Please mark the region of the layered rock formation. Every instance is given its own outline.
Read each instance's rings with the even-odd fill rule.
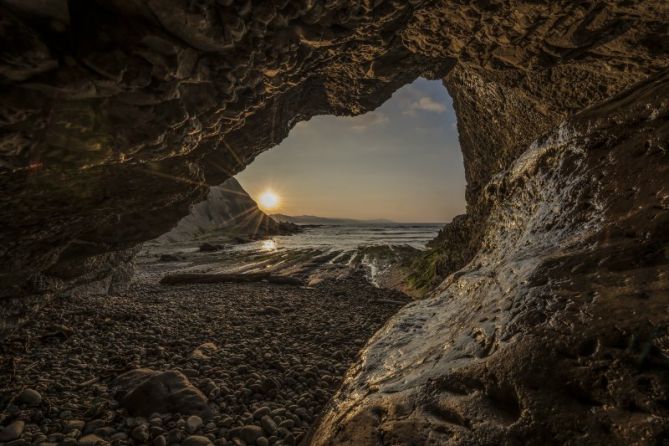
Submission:
[[[433,299],[410,306],[376,337],[312,439],[317,444],[411,444],[417,438],[435,443],[594,442],[654,444],[666,434],[666,234],[666,126],[669,6],[664,2],[479,0],[471,1],[260,1],[4,0],[0,2],[0,169],[2,195],[0,261],[3,295],[25,303],[93,278],[118,283],[134,246],[168,231],[208,189],[242,169],[259,153],[278,143],[295,123],[317,114],[358,114],[380,105],[398,88],[419,76],[442,79],[454,98],[468,184],[468,214],[442,236],[440,277],[449,277]]]
[[[193,240],[214,232],[221,235],[228,234],[232,239],[236,237],[248,240],[270,235],[289,234],[299,229],[293,225],[279,223],[260,210],[255,202],[246,192],[235,178],[230,178],[219,186],[211,187],[206,200],[192,206],[189,215],[181,219],[176,226],[167,233],[161,236],[156,240],[163,242]]]

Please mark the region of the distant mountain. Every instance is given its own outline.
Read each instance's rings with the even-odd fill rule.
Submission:
[[[391,220],[385,219],[379,219],[363,220],[344,218],[335,218],[321,217],[308,215],[294,216],[290,216],[283,214],[271,214],[271,218],[279,222],[291,223],[305,225],[303,224],[326,225],[351,225],[374,224],[382,224],[395,223]]]
[[[298,228],[288,223],[279,223],[261,211],[254,200],[249,196],[236,179],[232,178],[220,185],[211,187],[206,200],[192,206],[190,214],[180,220],[176,226],[169,232],[159,237],[156,241],[164,241],[168,242],[194,240],[213,233],[220,235],[229,235],[231,239],[252,239],[269,235],[288,234],[296,232]]]

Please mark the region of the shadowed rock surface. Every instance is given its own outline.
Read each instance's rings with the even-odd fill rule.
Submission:
[[[657,444],[667,440],[667,183],[667,86],[669,5],[665,2],[475,0],[470,2],[422,1],[233,1],[0,1],[0,188],[0,267],[7,327],[29,308],[76,284],[99,284],[105,290],[119,289],[129,276],[135,245],[167,232],[212,185],[221,183],[286,136],[293,124],[318,114],[356,115],[382,104],[396,89],[420,76],[442,79],[454,99],[467,179],[467,214],[442,233],[421,283],[439,284],[433,298],[410,305],[375,336],[311,439],[314,444],[465,444],[564,443]]]

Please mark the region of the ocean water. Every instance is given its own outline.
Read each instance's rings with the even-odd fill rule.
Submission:
[[[315,249],[323,251],[336,250],[347,251],[356,249],[362,246],[395,245],[407,245],[419,249],[425,249],[426,243],[435,237],[444,224],[422,223],[383,223],[379,224],[327,225],[312,227],[305,227],[304,232],[288,236],[275,236],[268,240],[254,242],[236,246],[232,250],[248,251],[288,250],[301,249]]]

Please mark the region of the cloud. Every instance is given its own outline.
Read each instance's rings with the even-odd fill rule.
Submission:
[[[429,97],[424,97],[419,100],[417,104],[417,108],[421,110],[438,113],[442,113],[446,111],[446,106],[442,103],[436,101]]]
[[[380,112],[372,111],[360,116],[346,118],[350,123],[350,129],[357,132],[362,132],[366,130],[371,126],[380,125],[388,121],[388,117],[384,114]]]
[[[403,113],[407,115],[415,116],[417,110],[428,112],[437,113],[442,113],[447,110],[446,106],[442,103],[437,101],[427,96],[425,96],[412,103],[409,107],[410,108]]]

